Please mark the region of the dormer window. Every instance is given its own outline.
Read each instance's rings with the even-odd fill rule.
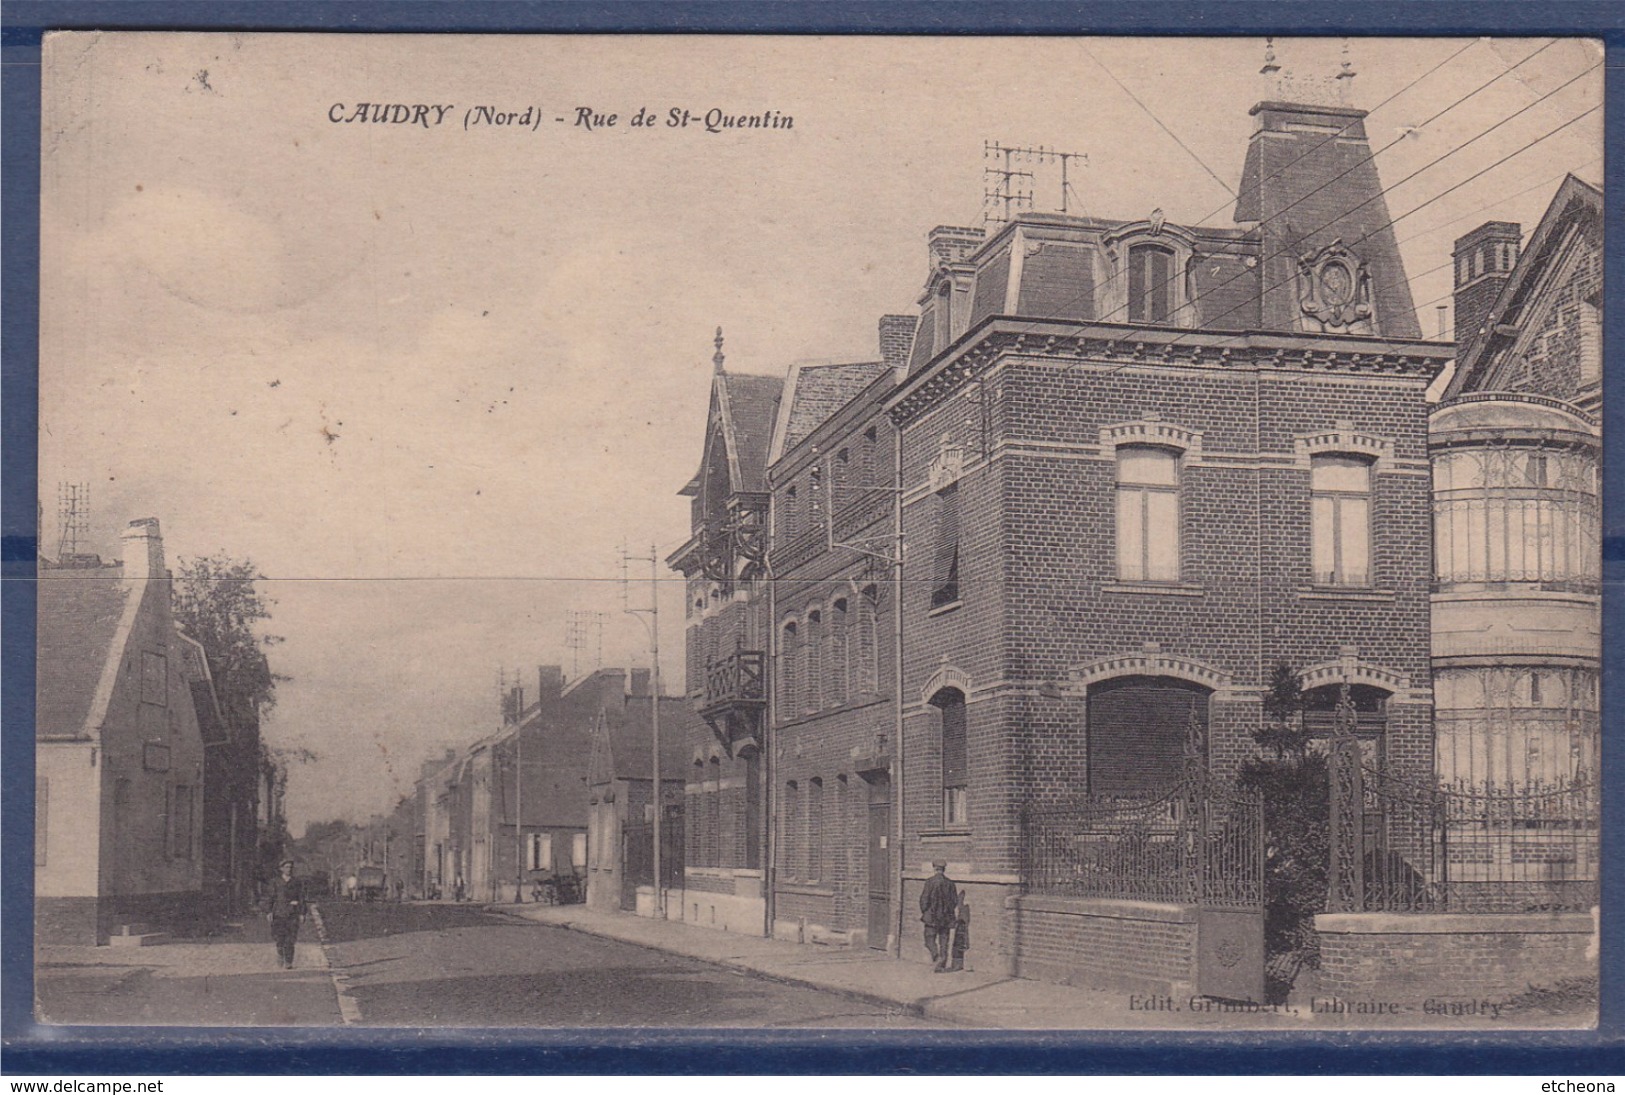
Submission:
[[[951,322],[952,288],[951,283],[944,280],[937,290],[934,313],[934,349],[940,353],[952,340],[952,326]]]
[[[1170,324],[1173,320],[1173,252],[1167,248],[1153,244],[1141,244],[1129,248],[1128,320],[1137,323]]]

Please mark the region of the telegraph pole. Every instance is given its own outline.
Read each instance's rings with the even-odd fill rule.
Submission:
[[[622,558],[624,611],[639,618],[645,625],[649,635],[651,666],[652,796],[653,885],[655,919],[664,919],[665,907],[662,867],[663,794],[661,763],[661,744],[659,714],[659,699],[661,695],[658,608],[658,554],[656,546],[651,543],[648,557],[632,557],[624,549]],[[630,606],[628,564],[635,561],[640,563],[646,559],[650,566],[650,599],[648,608],[635,608]]]

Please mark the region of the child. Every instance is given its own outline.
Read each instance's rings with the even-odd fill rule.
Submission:
[[[965,956],[970,944],[970,913],[967,893],[961,889],[955,915],[955,921],[952,944],[952,958],[949,971],[965,971]]]

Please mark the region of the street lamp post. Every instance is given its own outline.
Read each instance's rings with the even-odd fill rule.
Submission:
[[[661,695],[658,608],[658,551],[651,543],[647,560],[650,565],[650,603],[648,608],[625,607],[625,611],[642,620],[649,634],[651,667],[652,805],[653,876],[654,910],[656,920],[665,918],[662,865],[663,791],[661,765],[661,745],[659,715],[659,699]],[[626,562],[643,561],[643,557],[623,556],[623,571]]]

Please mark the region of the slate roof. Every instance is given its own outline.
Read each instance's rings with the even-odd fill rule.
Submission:
[[[615,779],[647,779],[650,775],[652,744],[649,697],[628,697],[623,708],[608,710],[604,727],[610,753],[609,770]],[[692,742],[709,733],[686,698],[666,696],[660,701],[662,774],[664,779],[684,779]],[[593,778],[604,779],[605,772],[600,768]]]
[[[83,737],[107,659],[121,653],[112,649],[130,594],[118,565],[89,568],[41,568],[37,589],[36,737],[41,740]]]
[[[745,374],[723,373],[721,377],[725,401],[725,427],[729,432],[730,447],[737,465],[738,477],[732,485],[735,491],[761,492],[766,490],[765,475],[774,424],[783,387],[782,378]]]
[[[787,452],[888,370],[885,363],[873,362],[830,364],[803,364],[792,369],[790,404],[784,416],[784,434],[774,447],[778,453]]]

